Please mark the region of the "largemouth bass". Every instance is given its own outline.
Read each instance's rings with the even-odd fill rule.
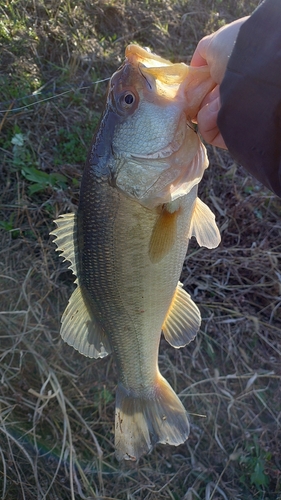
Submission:
[[[136,460],[156,443],[179,445],[189,437],[189,424],[187,412],[169,384],[160,373],[158,366],[158,353],[161,331],[169,343],[176,348],[184,346],[194,339],[201,323],[200,312],[179,281],[189,239],[195,235],[199,244],[211,248],[219,245],[220,237],[213,213],[197,196],[197,187],[208,164],[206,151],[190,122],[211,83],[208,73],[202,77],[202,68],[195,70],[183,64],[173,64],[135,45],[128,45],[125,61],[110,80],[105,108],[94,137],[83,174],[77,215],[65,214],[56,220],[55,243],[76,276],[77,287],[71,297],[62,318],[61,337],[82,354],[91,358],[103,357],[112,352],[118,373],[115,421],[115,445],[117,458]],[[191,86],[198,87],[197,98],[192,102],[187,98]]]

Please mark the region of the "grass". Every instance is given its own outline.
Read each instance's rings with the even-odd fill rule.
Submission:
[[[173,386],[190,413],[191,439],[177,448],[159,445],[139,462],[118,464],[114,458],[113,431],[116,372],[112,359],[94,361],[84,358],[61,341],[59,335],[60,318],[73,288],[72,275],[58,257],[49,235],[54,219],[61,213],[74,210],[78,201],[81,172],[104,99],[107,80],[122,61],[125,47],[131,41],[150,47],[159,54],[174,61],[189,61],[197,42],[203,35],[236,18],[251,12],[259,1],[182,0],[73,2],[12,0],[8,3],[0,0],[0,177],[1,231],[0,260],[0,499],[22,499],[185,500],[275,500],[281,497],[280,401],[281,397],[280,342],[281,319],[280,308],[281,213],[279,200],[255,181],[225,152],[209,147],[210,166],[200,186],[200,196],[215,211],[222,235],[222,244],[212,252],[191,242],[182,273],[182,280],[200,308],[203,319],[200,333],[191,345],[175,351],[162,339],[159,359],[161,371]]]

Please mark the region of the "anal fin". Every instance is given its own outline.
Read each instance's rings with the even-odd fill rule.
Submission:
[[[165,338],[173,347],[178,348],[185,346],[194,339],[201,324],[201,318],[200,311],[187,292],[182,288],[182,284],[178,283],[176,290],[162,328]]]
[[[95,358],[102,358],[109,354],[111,350],[106,336],[101,327],[90,314],[84,300],[80,286],[78,286],[71,295],[69,302],[62,316],[61,336],[66,343],[73,347],[86,357]]]

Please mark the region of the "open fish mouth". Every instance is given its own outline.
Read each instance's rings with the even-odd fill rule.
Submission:
[[[190,192],[194,185],[199,182],[207,165],[205,150],[193,128],[189,126],[190,121],[189,104],[185,94],[186,85],[190,72],[190,67],[182,63],[173,63],[158,56],[141,47],[131,44],[126,48],[125,57],[125,62],[113,77],[114,86],[113,90],[114,100],[117,104],[127,91],[135,95],[135,101],[127,112],[127,117],[116,128],[112,144],[112,151],[116,161],[115,176],[116,185],[122,192],[131,197],[147,208],[152,209],[162,203],[168,203]]]
[[[145,79],[151,88],[158,93],[169,99],[173,99],[178,92],[180,86],[184,81],[186,79],[190,68],[183,63],[173,63],[160,57],[152,53],[149,49],[145,49],[131,43],[126,49],[125,55],[128,62],[134,65],[138,64],[139,70],[141,74]]]

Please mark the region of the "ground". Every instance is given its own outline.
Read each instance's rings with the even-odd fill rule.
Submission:
[[[191,240],[182,274],[182,282],[200,308],[203,320],[196,340],[185,348],[176,351],[162,339],[159,360],[161,371],[175,389],[190,414],[191,432],[189,440],[177,448],[160,445],[137,463],[117,463],[114,457],[114,433],[113,428],[116,373],[112,359],[88,360],[63,343],[59,337],[60,318],[73,288],[73,276],[58,256],[49,233],[54,227],[53,221],[59,214],[76,210],[79,194],[79,185],[86,156],[103,104],[107,80],[122,61],[126,44],[136,42],[173,61],[189,62],[197,43],[201,37],[236,18],[252,12],[259,2],[255,0],[102,1],[44,0],[0,0],[0,202],[1,206],[0,281],[1,304],[0,317],[0,459],[0,491],[2,500],[69,499],[205,500],[260,499],[274,500],[281,497],[281,435],[280,431],[281,367],[281,306],[281,215],[280,200],[256,181],[224,151],[209,147],[210,166],[200,185],[200,196],[215,213],[222,237],[221,245],[215,251],[200,248]]]

